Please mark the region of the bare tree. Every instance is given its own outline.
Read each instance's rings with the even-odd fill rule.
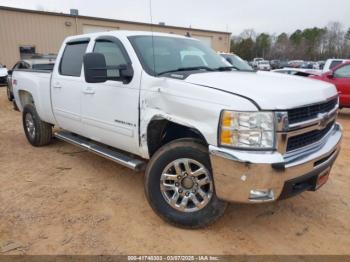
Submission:
[[[329,56],[337,57],[341,57],[342,55],[343,44],[344,34],[341,23],[337,22],[331,22],[327,25],[326,42],[326,54]]]
[[[249,39],[255,40],[257,35],[254,29],[245,29],[240,35],[241,38],[246,39],[251,38]]]

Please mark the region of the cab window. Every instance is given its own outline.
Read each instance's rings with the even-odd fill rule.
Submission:
[[[116,67],[122,65],[128,64],[128,61],[126,57],[123,52],[121,44],[114,42],[103,40],[98,40],[95,45],[94,50],[94,52],[103,54],[105,56],[106,62],[107,67]],[[120,80],[120,75],[119,70],[115,69],[108,69],[107,72],[107,76],[109,80],[113,80],[118,81]]]
[[[77,77],[80,77],[82,68],[83,61],[83,57],[86,51],[87,45],[88,47],[88,42],[73,42],[75,43],[70,43],[66,45],[61,61],[59,70],[61,75]]]

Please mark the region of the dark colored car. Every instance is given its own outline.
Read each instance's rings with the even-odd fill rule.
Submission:
[[[305,69],[313,69],[314,68],[314,64],[311,62],[304,62],[300,67],[300,68]]]
[[[284,60],[280,61],[280,62],[279,66],[280,64],[280,69],[283,68],[288,67],[288,62],[290,61],[286,60]]]
[[[0,86],[2,85],[6,85],[7,83],[7,73],[8,75],[7,71],[6,66],[5,66],[1,64],[0,65]]]
[[[271,68],[272,70],[277,69],[283,68],[281,66],[281,61],[279,60],[271,60],[270,62]]]

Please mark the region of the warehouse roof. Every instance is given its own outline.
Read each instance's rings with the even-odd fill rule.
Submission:
[[[209,32],[215,33],[228,34],[230,35],[232,33],[221,31],[210,30],[194,28],[183,27],[164,25],[154,24],[141,22],[137,22],[124,20],[119,20],[107,18],[103,18],[90,16],[85,16],[79,15],[77,16],[69,14],[53,12],[42,11],[25,9],[9,7],[4,6],[0,6],[0,10],[6,10],[11,11],[22,12],[38,14],[49,15],[58,16],[71,17],[73,18],[78,17],[76,18],[90,19],[102,21],[115,22],[132,24],[139,25],[144,25],[163,28],[182,29],[194,31]]]

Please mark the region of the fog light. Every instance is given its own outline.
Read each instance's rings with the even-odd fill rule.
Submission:
[[[255,189],[250,191],[250,195],[249,200],[252,201],[262,201],[260,202],[267,201],[271,201],[275,200],[274,195],[274,193],[272,189],[267,189],[257,190]]]

